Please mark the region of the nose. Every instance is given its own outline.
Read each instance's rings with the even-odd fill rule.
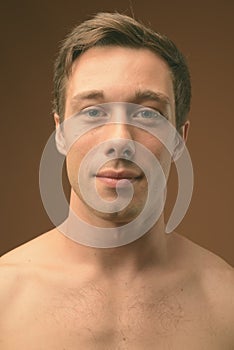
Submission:
[[[129,129],[129,125],[121,123],[116,123],[118,124],[109,125],[109,128],[108,133],[110,133],[111,137],[111,138],[107,140],[105,148],[105,154],[107,157],[122,158],[130,160],[134,157],[135,151],[135,146],[131,133]]]

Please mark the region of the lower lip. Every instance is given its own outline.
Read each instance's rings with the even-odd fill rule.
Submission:
[[[114,188],[118,185],[118,187],[125,187],[130,186],[130,184],[135,182],[136,180],[137,182],[137,178],[128,179],[124,178],[118,178],[100,177],[96,177],[99,181],[103,183],[109,187]]]

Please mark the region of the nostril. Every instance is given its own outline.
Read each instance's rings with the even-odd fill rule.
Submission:
[[[119,140],[111,140],[111,144],[110,145],[109,141],[105,147],[105,153],[107,157],[125,158],[130,160],[134,155],[135,153],[135,148],[133,143],[131,142],[133,141],[123,139]]]
[[[128,149],[127,149],[123,151],[123,156],[127,158],[130,158],[132,154],[132,152]]]
[[[111,149],[108,149],[107,154],[109,156],[111,156],[115,154],[116,152],[117,151],[113,148],[109,148]]]

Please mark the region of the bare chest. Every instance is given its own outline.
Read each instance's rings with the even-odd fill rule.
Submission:
[[[27,350],[40,350],[44,349],[59,350],[85,349],[89,350],[110,349],[116,350],[133,349],[179,349],[183,348],[198,349],[218,349],[210,313],[205,311],[207,307],[203,301],[197,302],[197,300],[187,296],[182,289],[178,289],[156,293],[153,286],[145,285],[136,289],[129,287],[123,291],[113,287],[105,288],[96,283],[89,283],[77,290],[73,288],[47,289],[39,288],[33,292],[28,291],[23,294],[16,304],[11,306],[10,311],[6,319],[2,350],[23,348]]]

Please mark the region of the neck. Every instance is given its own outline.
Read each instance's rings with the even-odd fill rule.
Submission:
[[[129,243],[115,247],[105,248],[99,248],[92,246],[81,244],[80,240],[76,238],[76,234],[80,237],[80,232],[83,236],[87,236],[87,230],[83,230],[86,232],[81,232],[82,228],[78,228],[76,232],[74,232],[74,224],[73,227],[72,234],[70,234],[69,225],[66,226],[66,234],[58,234],[61,246],[71,262],[80,265],[85,265],[95,269],[95,271],[99,271],[103,274],[115,274],[115,277],[119,273],[131,274],[133,275],[141,271],[163,265],[167,262],[167,236],[165,232],[164,216],[163,212],[156,223],[145,234]],[[98,218],[93,215],[84,215],[84,213],[74,200],[71,199],[70,206],[74,213],[79,216],[82,220],[87,222],[90,226],[93,225],[102,230],[103,225],[105,228],[111,225],[111,229],[116,229],[117,234],[121,227],[119,224],[112,221],[106,225],[106,219]],[[123,234],[128,235],[135,233],[127,231]]]

